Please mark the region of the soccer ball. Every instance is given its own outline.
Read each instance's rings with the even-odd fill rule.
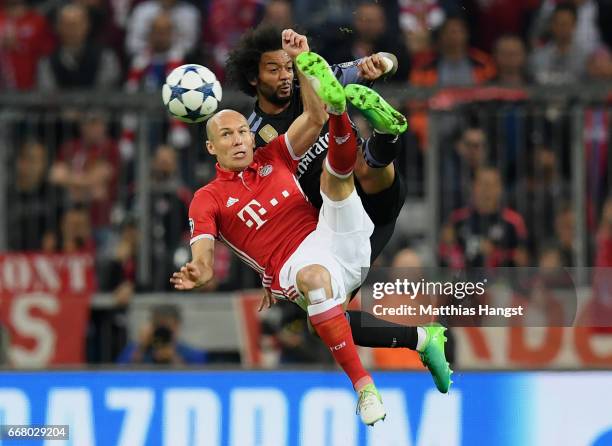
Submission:
[[[193,64],[187,64],[176,68],[167,76],[166,81],[162,88],[162,98],[170,114],[182,121],[190,123],[197,123],[205,120],[215,112],[222,97],[222,88],[214,73],[204,66]]]

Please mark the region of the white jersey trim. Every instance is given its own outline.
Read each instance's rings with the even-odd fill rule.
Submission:
[[[301,159],[301,157],[296,155],[288,137],[288,136],[285,132],[284,137],[285,143],[289,153],[292,159],[296,161]]]
[[[249,117],[247,121],[247,122],[249,125],[250,126],[254,120],[257,115],[256,114],[254,110]]]
[[[239,257],[246,263],[254,269],[261,274],[264,274],[265,269],[261,266],[253,259],[230,243],[220,232],[219,234],[221,240],[229,246],[236,254]]]
[[[214,241],[216,239],[213,235],[209,234],[201,234],[195,237],[190,240],[190,246],[199,241],[203,239],[209,239]]]

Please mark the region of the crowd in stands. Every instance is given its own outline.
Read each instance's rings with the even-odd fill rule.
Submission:
[[[303,30],[310,36],[312,48],[332,63],[346,62],[380,51],[393,52],[399,59],[399,71],[385,82],[401,87],[461,87],[494,85],[517,89],[534,85],[559,86],[612,81],[612,3],[602,0],[381,0],[377,1],[323,0],[0,0],[0,92],[104,91],[149,92],[157,96],[168,72],[185,63],[199,63],[211,68],[227,89],[232,87],[223,70],[227,55],[244,31],[260,23]],[[137,185],[135,159],[138,148],[138,116],[131,112],[112,115],[107,111],[89,110],[32,124],[13,122],[14,144],[8,158],[12,167],[8,185],[7,246],[10,251],[88,252],[96,255],[99,290],[112,293],[118,309],[124,309],[137,291],[169,291],[169,274],[189,257],[187,210],[193,192],[215,171],[201,149],[202,132],[176,120],[161,120],[159,128],[147,135],[150,153],[148,209],[142,209]],[[502,118],[498,112],[468,105],[440,130],[440,242],[423,261],[455,267],[552,265],[574,266],[575,219],[571,186],[572,164],[567,115],[554,117],[514,103],[505,106]],[[585,121],[587,229],[593,234],[589,263],[612,266],[612,206],[607,198],[610,133],[609,108],[589,108]],[[400,159],[401,172],[414,173],[407,179],[411,195],[422,198],[424,188],[423,157],[427,149],[427,120],[423,103],[400,104],[412,124],[405,138],[407,156]],[[257,280],[220,244],[215,253],[216,280],[209,291],[256,287]],[[278,319],[290,357],[306,354],[296,340],[307,330],[290,311]],[[138,281],[139,246],[148,244],[149,281]],[[396,253],[414,243],[400,237],[380,261],[390,265]],[[136,345],[122,355],[124,362],[139,355],[155,361],[155,356]],[[138,231],[138,219],[144,214],[149,219],[150,233],[146,240]],[[160,353],[166,361],[178,361],[173,350]],[[157,337],[169,336],[160,328]]]
[[[308,32],[314,47],[332,63],[351,60],[382,50],[395,53],[400,61],[399,70],[392,81],[417,85],[474,85],[492,81],[512,85],[534,82],[540,84],[563,84],[589,79],[609,79],[612,75],[610,53],[612,31],[604,25],[612,20],[610,3],[600,0],[533,0],[488,2],[469,0],[383,0],[379,1],[245,0],[74,0],[70,2],[47,0],[3,0],[0,4],[0,46],[2,59],[0,85],[3,90],[14,90],[95,88],[156,89],[170,69],[185,61],[198,62],[212,68],[221,80],[227,54],[244,31],[260,23],[268,23],[280,27],[297,27]]]

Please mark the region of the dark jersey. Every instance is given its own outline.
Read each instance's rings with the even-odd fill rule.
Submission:
[[[376,259],[381,253],[393,234],[395,223],[405,199],[406,191],[404,183],[400,175],[395,175],[395,179],[391,187],[376,194],[368,195],[364,193],[358,181],[354,183],[365,210],[375,224],[375,228],[370,240],[372,252],[371,260]],[[296,80],[292,94],[292,99],[287,109],[276,115],[265,114],[256,103],[254,109],[248,119],[249,125],[256,138],[256,147],[262,147],[278,135],[285,133],[293,121],[302,113],[303,109],[298,82]],[[320,179],[323,162],[327,153],[329,136],[327,124],[325,125],[318,139],[300,160],[296,172],[301,187],[308,199],[315,207],[320,208],[322,204],[320,192]],[[357,68],[358,60],[331,66],[334,73],[342,85],[353,83],[370,84],[362,79]],[[364,143],[358,136],[358,146]]]
[[[527,235],[526,227],[520,214],[508,208],[504,208],[495,213],[488,215],[479,215],[472,207],[466,207],[453,212],[450,219],[454,232],[456,240],[453,246],[441,245],[440,252],[442,263],[452,267],[460,268],[471,267],[505,267],[514,266],[514,254],[517,249],[525,247]],[[487,255],[483,251],[483,241],[489,242],[492,249]]]
[[[257,103],[248,119],[249,126],[255,135],[256,147],[262,147],[277,136],[286,132],[289,127],[302,112],[303,108],[300,94],[299,85],[296,80],[293,88],[292,99],[288,107],[281,113],[274,115],[264,113]],[[323,203],[320,194],[320,177],[322,170],[322,164],[328,150],[328,127],[326,123],[316,143],[305,153],[301,159],[296,172],[300,185],[311,203],[319,209]],[[368,83],[360,77],[357,65],[359,60],[332,66],[334,73],[342,85],[353,83]],[[358,186],[358,191],[363,198],[363,194]],[[358,145],[363,142],[358,138]]]

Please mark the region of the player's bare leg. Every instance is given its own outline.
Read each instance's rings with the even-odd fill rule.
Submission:
[[[374,168],[367,164],[367,163],[362,152],[358,152],[357,161],[355,167],[355,175],[364,192],[369,195],[377,194],[391,187],[395,178],[395,168],[393,163],[381,168]]]
[[[321,194],[323,201],[322,216],[335,234],[350,233],[364,227],[364,221],[354,221],[352,208],[362,205],[354,187],[353,171],[357,154],[356,138],[346,112],[346,100],[344,90],[332,73],[325,60],[313,53],[303,53],[296,59],[296,63],[302,72],[308,77],[317,93],[325,104],[330,115],[329,122],[330,141],[321,179]],[[319,336],[330,348],[336,360],[351,378],[354,388],[359,393],[358,412],[363,422],[368,425],[372,425],[386,416],[382,400],[369,374],[363,369],[352,336],[350,326],[344,315],[344,307],[335,299],[331,276],[326,269],[318,265],[312,265],[298,272],[297,284],[302,294],[306,289],[309,303],[308,310],[310,322]]]
[[[364,424],[372,425],[378,421],[385,418],[386,414],[380,395],[377,390],[370,375],[364,368],[358,355],[352,336],[350,326],[344,315],[344,308],[334,298],[334,293],[331,276],[328,270],[320,265],[309,265],[298,272],[296,279],[298,289],[302,295],[307,296],[308,304],[307,310],[310,323],[323,342],[328,346],[335,360],[348,376],[359,395],[358,411]]]
[[[329,69],[325,61],[317,55],[302,59],[303,67],[297,62],[301,70],[310,77],[315,89],[327,107],[330,114],[329,125],[329,147],[321,179],[321,193],[324,203],[324,207],[333,208],[339,227],[333,230],[337,232],[349,232],[356,229],[362,222],[351,222],[342,217],[342,208],[353,198],[358,199],[354,186],[353,170],[357,156],[355,136],[345,111],[347,97],[360,110],[377,131],[384,132],[385,137],[396,137],[407,129],[406,119],[373,90],[359,85],[347,85],[344,98],[339,91],[341,87]],[[444,354],[444,344],[446,340],[443,327],[422,327],[423,336],[419,336],[421,342],[417,342],[417,349],[420,353],[421,359],[431,372],[437,387],[443,393],[447,393],[451,383],[450,377],[452,372]],[[352,223],[354,228],[348,227]]]

